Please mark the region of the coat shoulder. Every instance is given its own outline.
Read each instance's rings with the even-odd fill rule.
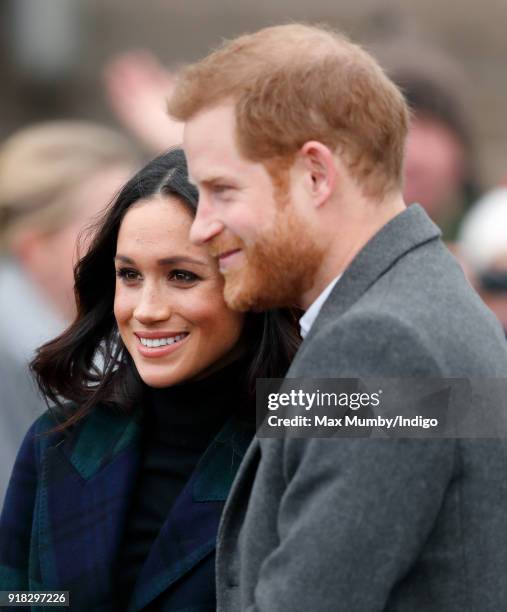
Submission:
[[[34,421],[26,435],[19,452],[21,456],[26,458],[30,455],[37,465],[41,464],[50,448],[63,445],[69,455],[80,456],[87,447],[89,450],[83,454],[89,454],[90,441],[95,441],[95,446],[103,447],[122,434],[130,419],[118,416],[99,404],[88,414],[75,423],[63,429],[57,429],[76,409],[76,405],[69,402],[62,406],[62,410],[49,409]],[[99,444],[102,440],[103,444]]]
[[[420,330],[396,314],[367,308],[351,310],[336,320],[327,322],[319,328],[301,352],[301,356],[306,375],[318,378],[376,377],[429,376],[441,376],[441,369],[432,352],[431,347]]]

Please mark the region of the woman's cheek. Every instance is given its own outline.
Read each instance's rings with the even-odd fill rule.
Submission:
[[[133,306],[129,298],[122,289],[117,287],[114,301],[114,305],[113,309],[115,318],[118,324],[126,323],[131,317]]]
[[[194,299],[189,299],[186,305],[184,316],[193,326],[197,327],[201,334],[201,340],[207,342],[211,340],[213,345],[219,346],[225,344],[233,344],[240,336],[243,324],[244,317],[243,313],[238,313],[231,311],[226,305],[221,294],[216,287],[211,291],[204,292]]]
[[[216,315],[216,309],[212,301],[212,296],[204,296],[192,296],[183,302],[179,310],[180,314],[192,324],[195,325],[207,325],[210,321],[212,322]]]

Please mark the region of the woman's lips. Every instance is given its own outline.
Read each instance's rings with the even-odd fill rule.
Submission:
[[[136,334],[138,342],[137,348],[139,353],[144,357],[151,358],[159,358],[170,354],[177,350],[181,345],[185,344],[191,333],[185,332],[185,337],[171,344],[154,347],[144,346],[141,342],[141,338],[150,339],[158,339],[173,336],[171,335],[163,335],[158,333],[154,334],[138,335]]]

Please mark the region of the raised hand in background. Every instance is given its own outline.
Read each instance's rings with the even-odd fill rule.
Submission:
[[[149,50],[140,49],[125,52],[115,56],[106,63],[103,72],[103,80],[107,99],[111,108],[124,127],[152,152],[159,153],[174,145],[181,144],[183,132],[183,124],[172,120],[168,115],[166,109],[166,101],[171,94],[178,74],[165,68]]]

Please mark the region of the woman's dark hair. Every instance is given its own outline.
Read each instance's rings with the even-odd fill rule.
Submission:
[[[65,421],[56,429],[63,429],[75,423],[99,404],[124,413],[132,412],[140,400],[143,385],[135,366],[118,333],[113,311],[115,288],[115,274],[114,259],[120,226],[127,211],[138,201],[159,194],[178,197],[193,217],[196,213],[198,196],[196,188],[188,181],[186,161],[182,149],[173,149],[151,161],[125,184],[99,223],[88,251],[75,267],[75,294],[77,305],[77,318],[63,334],[41,347],[31,365],[39,386],[49,402],[58,407]],[[283,377],[300,343],[294,312],[288,309],[246,314],[243,338],[248,354],[248,387],[253,396],[255,379],[259,377]]]

